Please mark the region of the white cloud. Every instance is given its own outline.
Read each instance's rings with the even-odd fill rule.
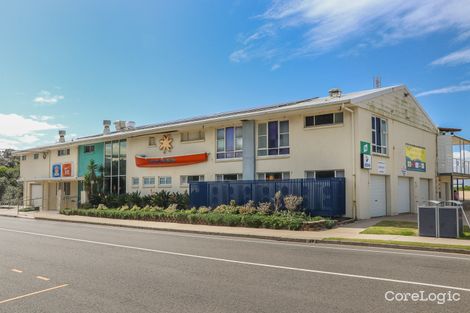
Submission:
[[[466,161],[470,161],[470,152],[469,150],[465,150],[465,157]],[[461,156],[460,152],[453,152],[453,158],[456,159],[460,159],[461,157]],[[463,156],[463,149],[462,152],[462,159],[464,159]]]
[[[431,63],[433,65],[456,65],[461,64],[470,63],[470,48],[469,48],[461,50],[457,51],[456,51],[447,55],[436,60]]]
[[[30,115],[29,117],[32,119],[36,120],[43,121],[53,120],[55,118],[54,116],[42,115]]]
[[[416,97],[428,96],[430,95],[441,94],[445,94],[461,92],[470,91],[470,82],[462,82],[461,84],[457,85],[449,86],[431,90],[426,91],[422,92],[416,94]]]
[[[65,128],[65,126],[60,124],[52,124],[46,121],[36,118],[26,117],[16,114],[0,114],[0,149],[8,148],[21,149],[29,146],[34,143],[38,143],[44,135],[43,132],[55,130],[61,128]]]
[[[470,30],[470,5],[461,0],[435,0],[431,1],[413,0],[327,0],[286,0],[284,1],[273,1],[269,8],[257,17],[263,23],[260,27],[244,37],[240,42],[242,46],[236,51],[243,51],[243,61],[252,59],[251,54],[257,54],[260,58],[259,49],[271,48],[279,48],[277,58],[285,60],[296,56],[318,54],[324,53],[342,46],[345,51],[343,44],[349,44],[349,48],[359,45],[378,46],[394,44],[404,40],[445,31],[452,31],[457,38],[466,38]],[[301,35],[296,41],[292,30],[300,31]],[[287,40],[294,41],[288,45],[283,43]],[[242,61],[237,57],[236,61]]]
[[[54,95],[50,92],[42,89],[34,99],[33,101],[38,104],[41,105],[52,105],[64,99],[64,95]]]

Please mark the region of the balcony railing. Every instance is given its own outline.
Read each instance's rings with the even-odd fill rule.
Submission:
[[[466,174],[470,174],[470,161],[466,161],[454,158],[453,161],[453,172],[455,173]]]

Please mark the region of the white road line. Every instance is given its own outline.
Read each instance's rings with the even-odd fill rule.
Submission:
[[[42,280],[47,281],[51,280],[49,278],[42,276],[36,276],[36,278]]]
[[[470,256],[468,257],[463,256],[453,253],[443,252],[439,252],[439,255],[425,252],[407,252],[402,249],[390,248],[376,248],[372,249],[368,248],[358,248],[340,247],[326,244],[296,243],[283,242],[266,239],[245,239],[229,237],[223,234],[217,235],[203,235],[179,233],[175,231],[169,230],[167,231],[159,230],[128,228],[112,225],[108,226],[89,224],[81,224],[81,226],[90,228],[108,230],[113,230],[111,226],[120,227],[119,231],[124,231],[140,233],[155,234],[160,234],[168,236],[195,238],[202,238],[214,240],[223,240],[227,241],[263,244],[287,246],[335,250],[347,251],[364,252],[383,254],[389,254],[406,255],[419,257],[462,260],[465,261],[470,261]]]
[[[393,279],[380,277],[361,275],[343,273],[309,269],[283,266],[251,262],[220,258],[198,255],[174,252],[162,250],[145,248],[118,244],[73,238],[39,233],[0,228],[0,230],[11,232],[58,239],[92,244],[113,247],[135,250],[162,254],[176,256],[214,261],[236,264],[247,265],[266,268],[278,269],[319,274],[329,275],[334,276],[354,278],[370,280],[405,284],[455,290],[461,291],[470,292],[470,288],[466,288],[453,286],[435,284],[412,281]]]
[[[12,301],[21,299],[27,297],[50,291],[68,286],[68,284],[65,284],[58,286],[42,290],[19,296],[12,298],[0,301],[0,304],[3,304]]]
[[[21,270],[15,269],[10,270],[13,272],[19,273],[23,273],[23,271]]]

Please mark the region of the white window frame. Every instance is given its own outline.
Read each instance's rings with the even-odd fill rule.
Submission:
[[[143,187],[146,188],[150,188],[155,187],[155,176],[144,176],[143,179]],[[148,180],[150,181],[146,183],[146,180]],[[152,182],[153,180],[153,184]]]
[[[215,180],[218,181],[234,181],[232,180],[225,180],[225,176],[228,175],[236,175],[237,177],[236,181],[244,179],[243,178],[243,175],[240,173],[226,173],[222,174],[216,174],[215,176]]]
[[[216,149],[216,160],[221,161],[219,160],[224,160],[241,159],[243,156],[243,133],[242,126],[237,126],[233,125],[235,126],[231,126],[216,128],[215,140],[216,144],[215,151]],[[234,146],[233,154],[234,156],[229,158],[227,155],[226,145],[226,129],[228,128],[233,128],[234,130],[234,136],[233,140]],[[224,150],[222,151],[218,151],[218,134],[219,130],[223,130],[223,134]],[[237,145],[236,141],[237,137],[236,135],[237,133],[237,129],[239,129],[241,133],[241,137],[242,141],[242,145],[240,149],[236,149]],[[218,154],[222,154],[223,153],[225,157],[223,158],[218,158]],[[236,155],[239,154],[239,156]]]
[[[203,129],[201,130],[185,131],[180,133],[180,139],[181,143],[186,143],[204,141],[205,139],[205,132]],[[197,132],[198,134],[198,138],[194,139],[188,139],[190,138],[189,134],[191,133],[195,133]],[[183,137],[185,137],[186,135],[187,139]]]
[[[84,153],[87,154],[94,153],[95,151],[95,145],[84,145]],[[87,151],[87,148],[91,148],[91,151]]]
[[[197,181],[201,182],[204,181],[204,175],[181,175],[180,178],[180,184],[181,186],[185,186],[189,185],[188,178],[191,177],[198,177],[199,180]]]
[[[154,136],[149,136],[148,139],[148,146],[151,147],[156,147],[157,145],[156,137]]]
[[[282,120],[262,122],[257,124],[256,131],[256,154],[258,157],[267,158],[271,157],[288,156],[290,155],[290,121],[287,119]],[[269,148],[269,133],[268,124],[271,122],[278,122],[278,131],[277,135],[278,147],[276,148]],[[288,137],[289,145],[285,146],[281,146],[281,135],[286,135],[286,133]],[[280,126],[281,122],[287,122],[288,128],[288,132],[281,132],[281,128]],[[262,148],[259,147],[260,140],[258,139],[261,137],[266,137],[266,147]],[[259,129],[263,124],[265,128],[265,135],[259,135]],[[277,154],[272,155],[268,154],[270,149],[277,149]],[[278,152],[282,149],[289,149],[289,153],[285,154],[281,154]],[[262,155],[259,154],[260,149],[266,152],[266,154]]]
[[[34,155],[33,153],[33,159],[35,160],[39,159],[39,153],[35,153]]]
[[[316,174],[317,172],[332,171],[334,172],[334,177],[336,178],[341,177],[345,177],[345,171],[342,169],[338,169],[332,170],[326,169],[328,170],[306,170],[304,173],[305,178],[316,178]],[[308,177],[309,172],[310,173],[313,173],[313,177]],[[338,175],[341,174],[342,172],[342,175]]]
[[[161,187],[171,187],[172,185],[172,176],[158,176],[158,186]],[[164,182],[162,182],[162,180],[163,178]],[[169,183],[168,181],[169,178]]]
[[[70,155],[70,148],[63,148],[65,149],[61,149],[57,150],[57,154],[59,158],[60,157]]]
[[[288,171],[281,171],[279,172],[261,172],[257,173],[257,179],[260,180],[266,180],[267,174],[276,174],[280,173],[281,175],[281,180],[285,180],[290,179],[290,172]]]
[[[344,113],[342,112],[332,112],[330,113],[325,113],[312,115],[308,115],[304,117],[304,128],[314,128],[330,126],[335,125],[340,125],[344,124]],[[316,118],[317,116],[330,115],[330,114],[333,115],[333,123],[324,124],[316,125]],[[314,122],[314,125],[307,126],[307,118],[309,118],[312,117]],[[342,115],[341,121],[339,122],[336,120],[338,119],[337,117],[338,115]]]
[[[131,180],[131,186],[135,188],[138,187],[140,187],[140,177],[132,177]],[[136,179],[136,184],[135,182]]]
[[[372,120],[374,126],[371,125],[371,129],[372,139],[371,141],[372,151],[373,154],[382,155],[388,155],[388,122],[386,119],[376,116],[372,116],[371,120],[371,124],[372,124]],[[377,134],[376,126],[376,122],[378,118],[380,122],[380,127],[381,131],[380,134]],[[380,137],[381,144],[379,145],[377,144],[377,140]],[[375,144],[374,142],[375,139]]]

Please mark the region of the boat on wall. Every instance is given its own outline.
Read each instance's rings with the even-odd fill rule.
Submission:
[[[208,153],[202,153],[198,154],[195,154],[179,156],[159,157],[147,157],[143,155],[136,155],[135,157],[136,167],[167,167],[188,165],[200,163],[204,162],[208,160]]]

